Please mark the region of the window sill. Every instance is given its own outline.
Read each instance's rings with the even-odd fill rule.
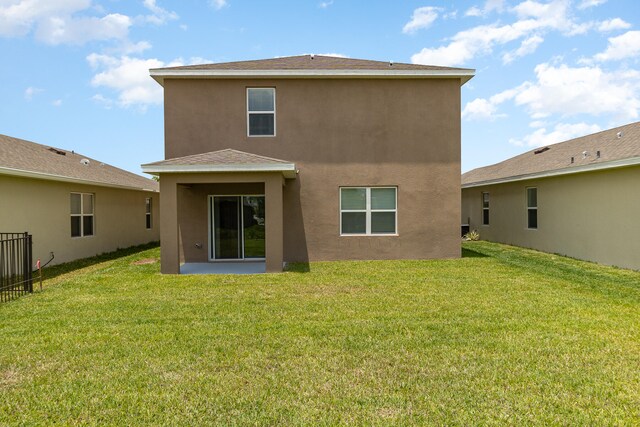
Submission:
[[[340,234],[340,237],[396,237],[400,235],[396,233],[394,234]]]

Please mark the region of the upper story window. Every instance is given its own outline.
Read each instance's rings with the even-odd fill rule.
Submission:
[[[537,188],[533,187],[526,188],[527,200],[527,227],[530,229],[538,229],[537,205]]]
[[[275,113],[275,88],[247,88],[247,126],[248,136],[275,136],[276,132]]]
[[[340,191],[341,235],[395,235],[397,231],[397,187],[342,187]]]
[[[146,198],[145,201],[145,209],[146,215],[145,213],[146,221],[146,229],[151,229],[152,227],[152,198]]]
[[[90,193],[71,193],[70,198],[71,230],[71,237],[81,237],[94,235],[94,195]]]
[[[482,225],[489,225],[489,193],[487,192],[483,192],[482,195]]]

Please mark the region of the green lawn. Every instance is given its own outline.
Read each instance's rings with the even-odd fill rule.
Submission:
[[[209,425],[337,425],[493,424],[634,425],[640,424],[640,274],[497,244],[469,242],[460,260],[314,263],[283,274],[247,276],[161,276],[158,263],[137,265],[133,262],[160,256],[157,247],[92,261],[52,269],[44,290],[0,306],[0,425]]]

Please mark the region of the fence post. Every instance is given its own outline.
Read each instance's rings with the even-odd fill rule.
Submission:
[[[26,272],[27,274],[27,281],[28,287],[27,291],[31,293],[33,292],[33,276],[32,253],[32,236],[25,232],[26,243],[26,247],[27,257],[26,255],[27,260],[26,264],[27,268]]]

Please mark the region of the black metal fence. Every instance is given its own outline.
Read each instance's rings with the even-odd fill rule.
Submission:
[[[32,236],[26,233],[0,233],[0,302],[8,301],[18,297],[23,294],[33,292],[32,259]]]

